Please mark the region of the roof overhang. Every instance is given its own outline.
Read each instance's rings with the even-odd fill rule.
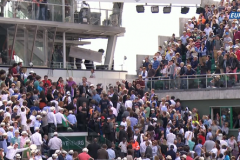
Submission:
[[[201,0],[87,0],[87,2],[117,2],[132,3],[152,3],[167,4],[171,3],[172,4],[201,4]]]

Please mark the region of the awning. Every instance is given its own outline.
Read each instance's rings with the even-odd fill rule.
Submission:
[[[92,61],[101,63],[102,61],[102,53],[94,51],[87,49],[77,47],[71,46],[70,48],[70,52],[69,56],[75,58],[90,60]]]

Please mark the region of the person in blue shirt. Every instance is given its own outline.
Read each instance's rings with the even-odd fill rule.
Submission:
[[[34,124],[34,131],[37,127],[40,128],[41,124],[41,118],[43,118],[39,115],[37,115],[36,118],[36,120]]]
[[[93,94],[92,99],[96,101],[98,103],[99,103],[101,99],[99,93],[98,95],[96,90],[93,90],[92,93]]]
[[[76,117],[73,113],[74,112],[70,110],[69,113],[68,117],[67,115],[68,121],[69,121],[71,125],[70,125],[73,130],[76,131],[77,125],[76,127],[77,122]]]
[[[132,89],[131,94],[130,100],[134,101],[135,99],[135,91],[133,90]]]
[[[172,52],[171,52],[167,54],[166,55],[166,59],[167,61],[171,61],[174,56],[173,50]]]
[[[153,60],[154,59],[153,65],[152,63],[152,67],[155,71],[156,70],[159,68],[160,64],[160,62],[156,60],[158,59],[154,56]]]
[[[73,156],[74,152],[73,150],[70,150],[66,156],[66,160],[73,160]]]
[[[46,105],[43,109],[43,111],[50,112],[51,104],[51,102],[48,102],[47,107]]]
[[[207,49],[204,42],[201,44],[201,46],[198,51],[199,55],[199,61],[202,66],[204,63],[205,63],[207,54]]]
[[[196,56],[194,56],[192,62],[191,63],[192,69],[196,70],[198,66],[198,57]]]

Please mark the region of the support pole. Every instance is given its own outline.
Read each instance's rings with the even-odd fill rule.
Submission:
[[[33,57],[33,53],[35,45],[36,38],[37,36],[38,26],[36,26],[34,38],[31,52],[30,62],[32,62]]]
[[[65,40],[66,42],[65,37],[65,32],[63,32],[63,68],[66,68],[66,43]]]
[[[62,22],[65,22],[65,0],[62,0]]]
[[[17,33],[18,28],[18,24],[16,24],[15,27],[15,31],[12,44],[11,48],[12,46],[11,51],[11,55],[9,64],[11,65],[13,53],[14,51],[14,47]]]
[[[116,34],[115,36],[111,36],[108,38],[108,42],[106,54],[104,65],[108,65],[108,70],[111,70],[113,62],[114,55],[115,49],[117,38]]]
[[[56,34],[57,28],[55,28],[54,35],[53,36],[52,47],[50,57],[49,66],[51,66],[53,53],[54,53],[54,46]]]

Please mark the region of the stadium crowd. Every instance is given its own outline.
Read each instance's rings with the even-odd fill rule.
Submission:
[[[183,89],[187,88],[186,82],[179,80],[188,77],[193,78],[197,75],[228,73],[236,73],[239,67],[240,53],[240,35],[239,20],[233,19],[229,19],[229,15],[231,11],[236,12],[240,12],[240,0],[229,1],[231,0],[220,0],[219,6],[211,5],[207,5],[201,12],[198,17],[192,17],[184,26],[184,31],[177,40],[174,33],[168,42],[166,47],[159,46],[159,51],[154,56],[152,61],[149,57],[145,58],[143,65],[140,69],[140,73],[144,80],[154,80],[161,75],[161,80],[167,79],[171,79],[171,88],[179,88]],[[210,86],[219,87],[226,87],[224,77],[221,81],[222,76],[218,76],[213,80],[219,82]],[[233,86],[238,80],[238,74],[233,74],[229,77],[232,83],[227,86]],[[193,88],[195,83],[191,81],[188,87]],[[201,88],[207,88],[206,84],[203,84]],[[230,83],[229,79],[227,83]],[[205,79],[201,81],[206,81]]]
[[[65,81],[60,77],[57,82],[53,82],[47,75],[42,78],[31,70],[28,75],[25,69],[21,63],[11,66],[8,72],[0,69],[0,85],[1,89],[0,114],[0,152],[5,154],[0,154],[0,158],[8,160],[17,159],[49,159],[69,160],[76,159],[82,160],[95,159],[125,159],[129,160],[136,159],[146,159],[163,160],[167,159],[180,160],[188,160],[193,159],[197,160],[208,159],[226,160],[233,159],[238,159],[240,137],[236,138],[229,134],[229,118],[221,116],[216,119],[204,115],[200,116],[196,108],[183,107],[180,100],[168,95],[159,100],[153,88],[148,92],[144,92],[144,81],[140,79],[132,83],[125,80],[119,81],[112,85],[107,86],[105,90],[101,84],[94,85],[90,83],[85,76],[78,85],[71,76]],[[83,148],[80,154],[72,150],[68,152],[62,149],[63,145],[62,140],[58,138],[59,132],[87,132],[92,138],[92,142],[85,148]],[[238,119],[234,128],[238,128],[240,124]],[[101,138],[105,141],[100,145]]]

